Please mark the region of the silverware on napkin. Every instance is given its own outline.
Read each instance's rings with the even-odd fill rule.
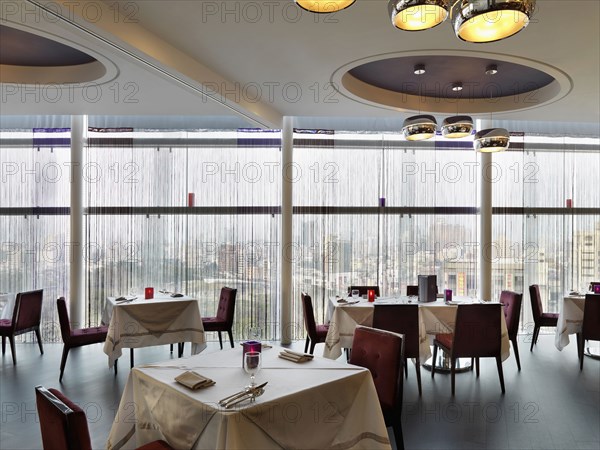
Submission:
[[[225,407],[224,408],[228,409],[234,406],[247,400],[254,402],[257,397],[261,396],[264,392],[264,388],[257,387],[251,390],[247,391],[245,395],[230,401],[221,406]]]
[[[264,382],[264,383],[255,387],[247,389],[240,391],[222,399],[218,403],[222,406],[227,407],[226,405],[240,398],[246,397],[254,391],[262,389],[266,386],[268,382]]]

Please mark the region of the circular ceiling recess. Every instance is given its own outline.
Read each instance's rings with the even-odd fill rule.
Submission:
[[[332,75],[332,82],[341,94],[356,101],[379,107],[412,111],[450,113],[470,113],[505,112],[535,108],[555,101],[567,95],[573,87],[569,77],[558,69],[539,62],[509,55],[462,51],[436,50],[380,55],[355,61],[340,68]]]
[[[0,24],[0,82],[4,83],[27,84],[69,84],[91,82],[104,82],[115,75],[116,71],[112,64],[106,58],[93,56],[85,50],[74,44],[58,37],[51,36],[45,37],[37,30],[28,31],[24,29]]]

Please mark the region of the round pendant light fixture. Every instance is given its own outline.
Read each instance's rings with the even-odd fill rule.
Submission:
[[[507,150],[509,146],[510,136],[507,130],[503,128],[493,128],[489,129],[486,129],[476,132],[473,144],[474,150],[485,153],[499,152]]]
[[[442,136],[446,138],[462,138],[470,135],[473,129],[473,121],[470,116],[462,115],[458,115],[444,119],[441,129]]]
[[[332,13],[340,11],[349,7],[356,1],[354,0],[295,0],[295,2],[298,6],[307,11],[315,13]]]
[[[535,8],[535,0],[456,0],[451,9],[451,18],[456,36],[465,41],[476,43],[494,42],[511,36],[517,33],[527,26]]]
[[[418,115],[407,118],[403,123],[402,132],[406,140],[413,141],[417,141],[429,139],[435,135],[437,128],[437,123],[435,118],[430,115]]]
[[[447,18],[449,10],[448,5],[448,0],[390,0],[388,3],[388,9],[393,25],[397,28],[408,31],[418,31],[432,28],[440,24]]]

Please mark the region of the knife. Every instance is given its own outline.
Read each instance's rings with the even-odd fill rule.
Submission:
[[[262,384],[249,389],[238,392],[222,399],[218,402],[220,406],[225,406],[225,404],[229,403],[233,400],[236,399],[253,392],[257,390],[265,387],[268,383],[269,382],[265,382]]]

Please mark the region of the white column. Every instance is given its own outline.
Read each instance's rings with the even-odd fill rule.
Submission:
[[[492,180],[494,176],[492,164],[492,153],[481,153],[481,163],[480,182],[481,186],[480,197],[480,270],[480,298],[487,301],[492,300],[492,215]],[[477,120],[476,125],[477,131],[491,127],[491,122],[487,120]]]
[[[70,289],[69,314],[71,323],[75,326],[82,327],[84,322],[85,305],[84,284],[84,268],[83,253],[84,239],[83,198],[83,179],[82,175],[84,140],[87,133],[87,116],[80,115],[71,117],[71,175],[70,198],[70,260]]]
[[[292,230],[293,224],[292,201],[294,172],[293,161],[293,118],[287,116],[283,118],[282,141],[281,147],[282,157],[282,188],[281,211],[281,268],[280,297],[281,305],[280,318],[281,340],[281,344],[290,344],[292,339],[292,334],[295,326],[292,322],[292,281],[293,253]]]

